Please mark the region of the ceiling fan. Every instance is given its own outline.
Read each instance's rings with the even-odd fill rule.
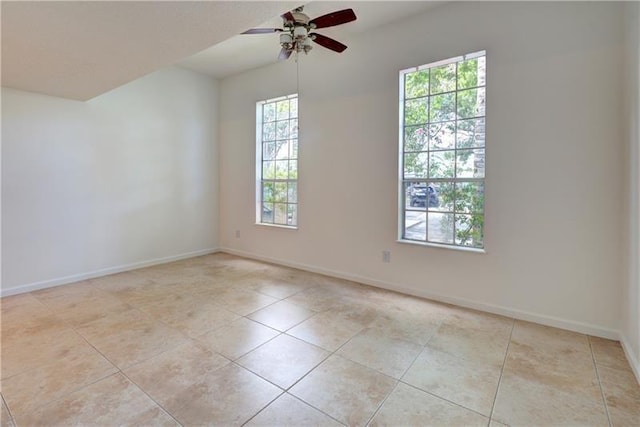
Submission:
[[[268,33],[281,32],[280,39],[281,50],[279,56],[279,60],[285,60],[289,58],[293,51],[308,53],[312,48],[312,41],[324,47],[339,53],[344,51],[347,46],[329,37],[316,33],[310,31],[320,28],[325,28],[339,25],[351,22],[358,19],[352,9],[348,9],[337,11],[312,19],[303,12],[302,6],[282,15],[283,23],[283,28],[262,28],[250,29],[241,34],[264,34]]]

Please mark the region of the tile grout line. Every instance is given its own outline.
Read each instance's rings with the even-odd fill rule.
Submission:
[[[587,339],[589,344],[592,360],[596,375],[597,380],[605,410],[609,427],[612,427],[612,423],[607,402],[600,377],[599,372],[598,366],[593,349],[591,338],[588,334]]]
[[[183,426],[183,424],[166,408],[154,399],[147,391],[134,381],[125,373],[121,370],[119,372],[130,382],[134,385],[140,390],[153,402],[160,408],[176,422],[179,426]]]
[[[15,418],[10,409],[8,404],[6,402],[4,395],[0,394],[2,401],[2,403],[7,410],[7,411],[9,415],[9,419],[15,423]]]
[[[498,395],[500,388],[504,371],[504,367],[505,367],[512,339],[513,332],[515,328],[515,324],[516,322],[515,318],[512,318],[512,322],[511,329],[508,342],[499,377],[498,382],[491,409],[489,416],[489,424],[493,419],[493,417],[497,400]]]

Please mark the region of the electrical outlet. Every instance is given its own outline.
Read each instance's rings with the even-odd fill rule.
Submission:
[[[236,238],[240,238],[240,230],[236,230],[235,232],[235,236]]]
[[[382,253],[382,258],[383,262],[388,263],[390,263],[391,259],[391,255],[390,251],[386,250],[385,249]]]

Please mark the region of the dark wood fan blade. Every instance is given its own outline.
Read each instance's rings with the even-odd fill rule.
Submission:
[[[292,12],[287,12],[283,14],[280,16],[284,19],[282,20],[294,22],[295,20],[294,16],[290,13]]]
[[[240,34],[264,34],[277,32],[281,32],[282,30],[283,29],[275,28],[254,28],[256,29],[251,29],[246,31]]]
[[[336,11],[313,19],[308,23],[314,28],[324,28],[339,25],[353,21],[357,19],[356,15],[352,9],[344,9],[346,10]]]
[[[347,46],[331,38],[316,33],[312,33],[308,35],[311,37],[312,41],[324,47],[337,52],[340,53],[347,49]]]
[[[278,60],[286,60],[291,56],[292,52],[292,50],[288,50],[284,48],[282,48],[278,57]]]

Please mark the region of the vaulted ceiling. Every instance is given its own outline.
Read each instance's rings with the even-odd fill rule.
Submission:
[[[158,69],[177,62],[299,5],[292,1],[153,1],[109,1],[105,2],[81,1],[45,1],[39,2],[1,1],[2,69],[2,86],[79,100],[87,100]]]
[[[321,33],[346,43],[358,34],[423,11],[440,3],[435,1],[243,1],[3,1],[1,7],[2,86],[78,100],[88,100],[165,66],[176,65],[220,78],[275,62],[280,49],[277,34],[255,35],[238,35],[244,30],[255,27],[282,27],[281,14],[306,2],[305,11],[312,18],[340,9],[353,8],[359,20],[341,26],[323,29]]]

